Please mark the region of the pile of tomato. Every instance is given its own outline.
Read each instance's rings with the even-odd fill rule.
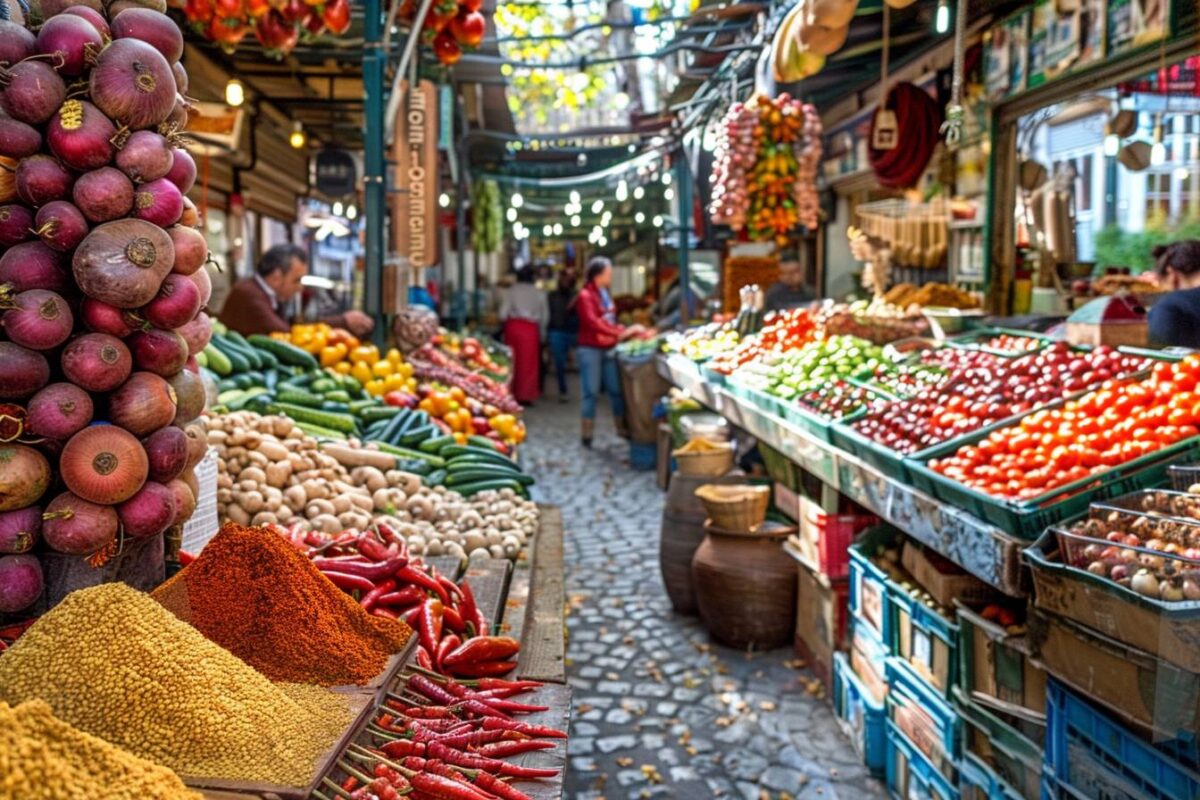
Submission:
[[[930,469],[968,486],[999,498],[1028,500],[1200,434],[1200,355],[1191,355],[1176,363],[1158,362],[1149,378],[1139,381],[1108,381],[1102,387],[1058,408],[1036,411],[1014,426],[998,430],[973,446],[964,446],[947,458],[930,461]]]
[[[278,57],[287,56],[301,39],[310,39],[323,34],[341,35],[350,28],[350,0],[172,0],[172,4],[181,9],[187,21],[197,33],[221,45],[228,50],[234,49],[246,35],[252,33],[266,51]]]
[[[782,353],[802,347],[812,341],[818,332],[816,320],[813,314],[803,307],[775,313],[769,317],[758,335],[745,338],[735,349],[715,355],[709,365],[719,373],[729,375],[741,366],[769,355]]]
[[[427,14],[422,29],[422,43],[432,47],[434,54],[442,65],[451,66],[459,61],[465,49],[471,50],[479,46],[486,32],[486,19],[481,12],[482,0],[437,0]],[[397,11],[397,19],[410,24],[414,22],[420,3],[415,0],[402,0]]]

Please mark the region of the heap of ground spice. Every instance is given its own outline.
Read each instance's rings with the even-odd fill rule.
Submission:
[[[370,615],[354,600],[335,586],[303,555],[278,534],[264,528],[249,528],[227,524],[205,547],[197,559],[151,594],[166,608],[272,680],[325,686],[367,683],[381,674],[391,656],[403,648],[413,631],[405,623]]]

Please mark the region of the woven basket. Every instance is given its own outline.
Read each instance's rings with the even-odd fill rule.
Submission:
[[[728,472],[733,468],[734,460],[734,448],[732,442],[721,442],[716,449],[708,450],[685,450],[677,449],[671,453],[676,461],[678,473],[692,477],[718,477]]]
[[[707,484],[697,489],[695,493],[704,506],[711,524],[718,528],[734,532],[749,532],[764,521],[769,504],[770,488],[765,486],[735,486]]]

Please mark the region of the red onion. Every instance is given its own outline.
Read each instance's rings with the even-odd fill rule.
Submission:
[[[109,334],[118,338],[123,338],[142,327],[142,321],[129,311],[118,308],[90,297],[85,297],[82,302],[80,314],[86,327],[92,331]]]
[[[204,457],[208,450],[207,435],[205,429],[199,424],[190,424],[184,429],[189,441],[188,459],[183,478],[187,479],[187,471],[192,470]]]
[[[107,392],[121,385],[129,376],[132,370],[132,356],[125,344],[114,336],[103,333],[86,333],[72,340],[64,349],[60,361],[62,370],[66,378],[73,383],[90,392]]]
[[[183,38],[179,28],[171,18],[159,12],[144,8],[131,8],[122,11],[112,18],[111,31],[113,40],[133,38],[147,43],[156,49],[170,62],[178,62],[182,56],[184,47]]]
[[[116,166],[132,180],[141,183],[154,181],[165,176],[169,171],[173,162],[172,148],[166,138],[155,132],[146,130],[132,132],[117,154],[115,161]]]
[[[166,177],[170,181],[175,184],[181,193],[185,194],[190,191],[196,180],[197,172],[194,160],[188,151],[181,148],[175,148],[173,152],[174,157],[172,166]]]
[[[35,218],[35,231],[43,243],[55,250],[62,252],[69,252],[75,249],[88,233],[88,223],[81,212],[71,203],[64,200],[56,200],[41,206]]]
[[[172,425],[157,430],[144,439],[142,443],[148,458],[150,480],[166,483],[178,477],[187,464],[189,441],[182,428]]]
[[[37,207],[54,200],[62,199],[69,196],[75,177],[56,159],[48,155],[39,154],[21,159],[16,172],[17,190],[20,197],[29,205]]]
[[[152,481],[147,481],[133,497],[117,506],[117,512],[126,535],[136,538],[145,538],[163,533],[174,521],[177,511],[174,492],[163,484]]]
[[[189,354],[189,355],[185,363],[184,370],[192,373],[196,375],[200,375],[200,367],[198,361],[194,355]]]
[[[200,312],[194,319],[176,330],[185,340],[188,344],[189,356],[194,356],[205,348],[211,339],[212,331],[211,321],[206,313]]]
[[[174,391],[164,378],[151,372],[135,372],[109,396],[109,421],[137,436],[145,436],[157,429],[172,423],[176,413],[176,400]]]
[[[61,13],[78,16],[92,24],[100,34],[102,38],[106,40],[111,38],[110,28],[107,21],[103,15],[97,10],[85,5],[76,5],[65,9]]]
[[[178,426],[185,426],[196,419],[203,413],[206,400],[206,395],[203,380],[195,373],[184,369],[167,379],[175,392],[177,403],[177,412],[172,424]]]
[[[92,170],[107,165],[114,155],[113,140],[117,133],[115,126],[98,108],[89,102],[69,98],[52,117],[47,127],[47,141],[51,150],[66,166],[81,171]],[[83,24],[88,24],[77,17],[64,15],[54,19],[72,19]]]
[[[197,284],[201,293],[202,305],[206,305],[211,297],[212,293],[212,286],[211,277],[206,268],[200,268],[187,277]]]
[[[11,400],[26,397],[39,390],[49,382],[50,372],[48,362],[42,353],[31,350],[12,342],[0,342],[0,400]]]
[[[186,340],[173,330],[150,329],[135,331],[126,340],[134,359],[135,368],[164,377],[173,375],[182,369],[188,355]]]
[[[97,12],[104,12],[103,0],[40,0],[39,4],[42,18],[47,20],[59,14],[65,13],[72,7],[81,6],[89,8]]]
[[[184,209],[178,224],[190,228],[198,228],[200,223],[200,219],[198,211],[194,203],[184,194],[183,201]]]
[[[147,456],[138,440],[129,432],[114,425],[92,425],[73,436],[63,449],[59,462],[60,473],[64,483],[70,491],[87,501],[104,505],[111,505],[122,502],[135,494],[145,481],[148,471]]]
[[[8,308],[0,316],[0,323],[11,342],[35,350],[49,350],[63,343],[70,334],[73,324],[73,316],[65,300],[58,294],[45,290],[30,290],[18,294],[2,307]]]
[[[22,611],[35,603],[44,590],[44,577],[38,557],[25,554],[0,557],[0,613],[12,614]]]
[[[0,99],[0,108],[12,117],[32,125],[40,125],[48,120],[66,99],[66,87],[62,79],[52,66],[43,61],[26,60],[7,68],[0,68],[0,86],[5,87]]]
[[[142,309],[142,315],[150,324],[162,329],[174,329],[180,327],[195,318],[201,307],[199,288],[186,276],[171,273],[164,279],[156,297]]]
[[[189,83],[188,73],[181,62],[177,61],[172,64],[172,69],[176,83],[176,91],[180,94],[186,94],[188,89]]]
[[[180,94],[177,93],[175,102],[173,106],[172,110],[164,122],[159,126],[159,130],[165,133],[180,132],[187,128],[189,120],[189,112],[192,107],[189,101]]]
[[[85,294],[120,308],[137,308],[149,302],[157,292],[174,259],[173,244],[164,230],[149,222],[133,218],[105,223],[92,230],[73,254],[73,270],[76,281]]]
[[[90,395],[80,387],[70,383],[61,382],[47,385],[28,401],[26,430],[40,437],[65,441],[92,422],[94,408]]]
[[[174,77],[169,64],[151,45],[136,39],[128,38],[114,41],[100,54],[90,75],[90,93],[93,102],[112,119],[120,122],[135,130],[154,127],[167,118],[173,108],[176,94]]]
[[[50,57],[50,62],[63,76],[74,77],[84,74],[104,45],[101,35],[94,25],[78,16],[62,14],[46,20],[36,38],[37,53]]]
[[[174,225],[181,216],[183,208],[181,191],[166,177],[138,186],[135,195],[133,216],[146,220],[164,228]]]
[[[44,455],[34,448],[14,443],[2,443],[0,447],[0,512],[23,508],[36,502],[48,488],[52,476],[49,463]]]
[[[34,222],[34,216],[30,210],[23,206],[14,204],[0,206],[0,248],[7,248],[25,241],[29,239]]]
[[[88,555],[102,549],[112,542],[117,534],[119,521],[116,509],[109,505],[103,505],[87,501],[70,492],[64,492],[53,499],[47,506],[43,526],[43,536],[47,544],[55,551],[77,555]]]
[[[175,479],[166,484],[173,494],[175,499],[177,513],[172,525],[179,525],[191,518],[195,511],[197,503],[195,494],[187,482],[180,479]]]
[[[38,130],[29,124],[0,113],[0,156],[18,160],[41,152],[42,146],[42,137]]]
[[[132,182],[118,169],[111,167],[102,167],[79,176],[73,188],[74,203],[89,221],[96,223],[111,221],[127,215],[132,210],[134,199],[134,190]]]
[[[32,289],[43,289],[60,292],[66,291],[72,286],[63,255],[53,250],[40,241],[34,241],[18,244],[9,248],[0,259],[0,287],[4,287],[13,292],[26,291]]]
[[[42,527],[42,510],[40,506],[33,505],[23,508],[0,513],[0,554],[17,554],[27,552],[38,542]],[[180,496],[177,491],[176,498],[178,502]]]
[[[207,243],[202,233],[195,229],[177,224],[167,229],[173,243],[175,256],[172,272],[182,275],[190,275],[202,267],[206,261],[208,256]]]
[[[0,20],[0,64],[6,64],[11,65],[20,62],[34,54],[35,50],[35,37],[33,33],[17,22],[9,20]]]
[[[114,17],[121,13],[125,10],[133,8],[148,8],[162,14],[166,14],[167,10],[167,4],[166,0],[115,0],[109,6],[108,10],[110,18]]]

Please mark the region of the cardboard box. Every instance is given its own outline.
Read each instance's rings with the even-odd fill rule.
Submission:
[[[971,606],[980,606],[1004,598],[998,591],[939,554],[912,540],[907,540],[904,544],[901,560],[903,568],[942,606],[951,607],[957,602]]]
[[[844,580],[833,581],[797,562],[798,582],[795,645],[798,655],[807,660],[815,675],[825,683],[827,692],[832,692],[833,652],[847,650],[848,582]]]
[[[970,701],[977,702],[996,701],[987,705],[994,707],[1017,706],[1032,714],[1044,717],[1046,704],[1046,686],[1047,676],[1044,668],[1033,660],[1029,638],[1024,634],[1009,634],[1005,629],[959,604],[958,613],[960,624],[960,660],[962,682]]]

